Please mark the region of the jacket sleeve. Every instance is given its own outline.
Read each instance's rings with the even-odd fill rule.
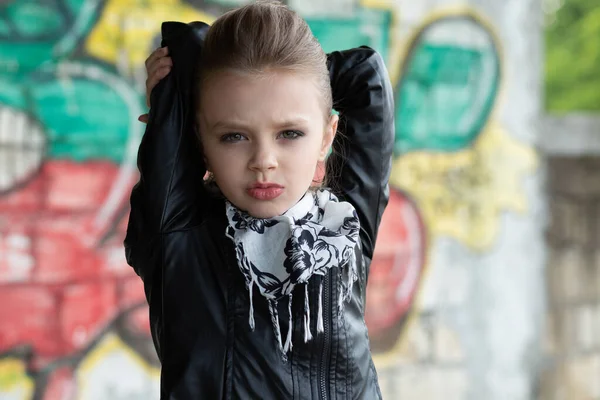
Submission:
[[[208,198],[203,185],[203,178],[206,171],[194,131],[193,93],[195,70],[199,60],[202,42],[208,26],[202,23],[187,24],[175,22],[167,22],[162,24],[162,46],[168,46],[173,65],[171,73],[159,82],[152,92],[149,119],[138,153],[139,182],[133,188],[130,199],[131,209],[126,237],[124,242],[127,261],[144,281],[150,279],[160,253],[159,247],[160,235],[170,231],[185,229],[200,223]]]
[[[330,184],[343,199],[350,202],[356,208],[361,224],[361,239],[364,254],[372,259],[379,224],[389,198],[388,182],[391,170],[395,130],[394,125],[394,108],[393,91],[385,65],[381,56],[372,49],[365,46],[359,48],[327,54],[334,102],[334,107],[340,114],[339,133],[333,143],[333,152],[327,162],[328,175],[334,180]]]

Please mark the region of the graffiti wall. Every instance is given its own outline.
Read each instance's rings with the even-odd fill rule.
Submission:
[[[507,47],[507,41],[535,46],[536,32],[510,31],[501,14],[527,18],[534,0],[462,5],[444,1],[415,2],[366,0],[298,1],[287,2],[304,15],[326,51],[364,45],[376,48],[384,56],[395,88],[396,108],[396,141],[389,207],[384,216],[370,275],[366,317],[385,398],[422,399],[450,398],[523,399],[530,395],[533,374],[524,350],[537,338],[537,322],[526,318],[538,312],[536,272],[542,263],[537,178],[539,163],[531,144],[537,99],[535,58],[520,76],[512,77],[518,58],[527,53],[521,46]],[[0,232],[0,368],[0,398],[5,399],[158,399],[158,366],[149,334],[147,314],[141,282],[124,260],[123,241],[127,221],[129,192],[137,177],[135,159],[143,128],[136,117],[144,112],[144,60],[159,42],[160,23],[165,20],[209,21],[242,0],[174,0],[13,0],[0,5]],[[503,333],[511,323],[521,324],[518,329]]]
[[[539,103],[536,31],[519,31],[507,24],[504,18],[534,18],[532,2],[527,6],[512,1],[494,7],[488,2],[471,1],[468,6],[443,2],[428,2],[430,7],[420,7],[408,1],[395,3],[401,15],[399,28],[403,33],[398,56],[389,60],[396,66],[396,155],[390,184],[402,197],[410,200],[414,217],[388,209],[384,218],[386,237],[400,226],[413,233],[413,241],[394,239],[388,251],[377,248],[370,285],[368,311],[370,330],[375,335],[382,385],[389,398],[432,399],[529,399],[535,397],[535,369],[539,364],[539,336],[542,328],[543,280],[542,199],[539,191],[540,163],[531,143],[535,135],[536,108]],[[528,59],[531,64],[526,66],[520,60]]]

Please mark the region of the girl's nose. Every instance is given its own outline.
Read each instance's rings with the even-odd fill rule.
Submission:
[[[250,170],[260,171],[264,171],[276,168],[278,165],[277,158],[275,150],[271,146],[264,144],[257,144],[254,149],[254,152],[251,158],[249,166]]]

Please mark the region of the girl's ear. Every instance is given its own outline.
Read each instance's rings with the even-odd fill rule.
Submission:
[[[339,119],[338,115],[331,115],[325,129],[319,159],[319,161],[324,161],[328,154],[331,147],[337,131]]]

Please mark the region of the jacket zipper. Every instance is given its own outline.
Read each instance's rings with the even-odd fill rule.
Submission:
[[[226,332],[227,337],[226,341],[225,364],[225,369],[223,386],[224,386],[223,398],[229,400],[233,393],[232,385],[233,386],[232,368],[233,363],[232,358],[233,338],[234,334],[233,330],[235,302],[235,289],[234,270],[231,265],[236,266],[233,262],[237,263],[237,259],[232,259],[231,254],[231,250],[227,248],[226,241],[222,241],[221,244],[223,254],[227,255],[225,259],[227,267],[228,278],[227,295],[226,318]],[[235,257],[235,249],[233,253]]]
[[[319,376],[320,382],[320,396],[322,400],[327,400],[330,398],[328,380],[329,372],[331,336],[332,324],[332,319],[333,309],[331,303],[332,275],[328,274],[322,278],[327,280],[323,286],[323,295],[322,299],[323,303],[323,325],[324,329],[323,336],[323,347],[321,352],[322,356],[320,363],[320,372]]]

